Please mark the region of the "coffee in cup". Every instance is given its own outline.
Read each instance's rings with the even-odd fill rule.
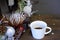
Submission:
[[[41,27],[37,27],[34,29],[43,29]]]

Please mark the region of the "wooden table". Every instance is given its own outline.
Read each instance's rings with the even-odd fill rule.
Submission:
[[[31,18],[31,22],[36,20],[40,20],[45,21],[48,25],[48,26],[52,28],[52,32],[50,34],[46,35],[45,36],[42,40],[60,40],[60,18],[57,18],[50,15],[33,15]],[[20,39],[21,40],[37,40],[33,38],[31,34],[30,29],[29,29],[24,33],[23,34]]]
[[[42,40],[60,40],[60,18],[54,18],[54,17],[50,15],[51,16],[47,15],[45,15],[39,16],[41,15],[37,16],[39,15],[36,15],[32,16],[31,20],[33,21],[39,19],[37,20],[42,20],[46,22],[47,22],[48,26],[52,28],[52,32],[50,34],[46,35],[45,36]],[[31,34],[30,29],[29,29],[22,35],[20,40],[37,40],[33,38]],[[34,18],[34,19],[33,20],[33,18]]]

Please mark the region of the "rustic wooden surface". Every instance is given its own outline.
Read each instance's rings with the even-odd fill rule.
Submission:
[[[60,40],[60,19],[58,18],[56,18],[50,15],[34,15],[31,17],[31,21],[40,20],[45,21],[48,25],[48,26],[52,28],[52,32],[50,34],[46,35],[45,36],[43,39],[40,40]],[[30,29],[28,29],[22,36],[20,40],[37,40],[33,38],[31,34]]]
[[[48,25],[48,26],[52,28],[52,32],[50,34],[46,35],[45,36],[43,39],[40,40],[60,40],[60,18],[57,18],[50,15],[33,15],[31,18],[31,23],[33,21],[40,20],[45,21]],[[31,34],[30,29],[28,29],[25,33],[24,32],[19,40],[37,40],[33,38]]]

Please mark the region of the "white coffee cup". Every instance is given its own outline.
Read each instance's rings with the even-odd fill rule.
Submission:
[[[45,34],[47,34],[51,32],[53,30],[49,27],[48,27],[46,22],[42,21],[35,21],[33,22],[29,25],[31,29],[32,35],[35,39],[40,39],[44,38]],[[51,31],[46,32],[46,29],[49,29]],[[43,29],[36,29],[34,28],[38,28],[39,27]]]

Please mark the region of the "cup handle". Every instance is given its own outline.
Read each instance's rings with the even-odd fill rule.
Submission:
[[[47,34],[48,34],[53,30],[49,27],[45,28],[51,30],[47,32],[44,33]]]

